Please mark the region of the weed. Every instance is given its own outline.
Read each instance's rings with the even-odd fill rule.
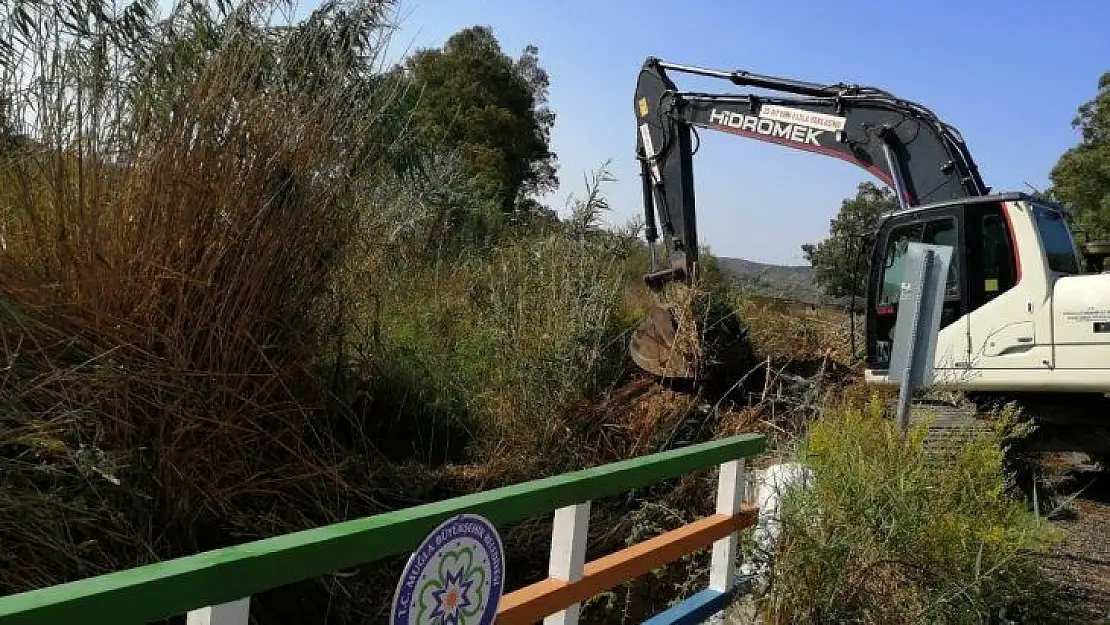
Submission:
[[[928,622],[961,623],[990,621],[1000,617],[1041,622],[1062,607],[1049,582],[1041,575],[1039,559],[1058,536],[1047,522],[1032,515],[1014,491],[1005,471],[1002,437],[1020,434],[1005,418],[998,433],[968,432],[965,443],[942,462],[931,462],[923,444],[927,423],[913,429],[904,438],[895,423],[883,415],[882,403],[876,399],[869,402],[853,402],[829,410],[812,425],[798,452],[813,467],[815,478],[810,489],[790,492],[782,511],[783,532],[762,606],[772,622],[830,622],[907,623]]]

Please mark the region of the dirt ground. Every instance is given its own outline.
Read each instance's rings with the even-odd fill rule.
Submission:
[[[1051,574],[1077,601],[1083,612],[1084,622],[1099,623],[1110,623],[1110,473],[1081,467],[1071,471],[1066,483],[1058,488],[1058,494],[1045,513],[1066,532],[1065,540],[1056,549],[1045,565]]]

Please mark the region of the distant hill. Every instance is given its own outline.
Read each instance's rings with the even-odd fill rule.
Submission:
[[[820,292],[814,280],[814,273],[812,267],[805,265],[792,266],[769,264],[738,258],[717,257],[720,267],[736,277],[738,284],[748,291],[754,294],[813,302],[819,297]]]
[[[847,299],[835,300],[824,295],[815,281],[813,268],[808,265],[779,265],[762,263],[739,258],[717,257],[718,262],[722,269],[735,276],[738,285],[746,292],[751,294],[797,301],[810,304],[841,306],[847,303]]]

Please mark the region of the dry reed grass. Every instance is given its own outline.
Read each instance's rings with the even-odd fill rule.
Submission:
[[[754,296],[736,297],[737,309],[751,330],[751,339],[756,349],[762,357],[770,357],[775,363],[782,364],[791,361],[811,361],[828,357],[845,366],[856,364],[851,351],[851,323],[845,311]],[[861,335],[861,323],[857,322],[857,349],[862,349]]]
[[[367,1],[325,6],[314,21],[284,37],[261,26],[275,6],[253,2],[216,17],[193,5],[178,5],[170,27],[138,13],[114,24],[91,15],[88,24],[66,24],[65,5],[12,5],[35,18],[36,28],[20,33],[20,20],[10,11],[2,25],[22,56],[6,57],[1,101],[9,135],[0,154],[0,257],[0,340],[3,346],[0,499],[0,541],[19,566],[4,566],[0,591],[11,592],[380,510],[384,490],[365,486],[381,462],[358,422],[330,408],[328,382],[319,355],[339,330],[340,304],[331,287],[350,241],[358,187],[371,183],[381,151],[373,144],[385,94],[365,95],[348,54],[356,48],[374,54],[372,37],[385,17],[387,2]]]

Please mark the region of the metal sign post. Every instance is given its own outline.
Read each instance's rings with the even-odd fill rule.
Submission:
[[[901,383],[896,417],[903,434],[908,430],[910,401],[915,390],[932,381],[935,352],[952,250],[951,246],[934,245],[912,242],[907,244],[904,261],[906,265],[905,281],[901,286],[889,371],[889,380]]]

